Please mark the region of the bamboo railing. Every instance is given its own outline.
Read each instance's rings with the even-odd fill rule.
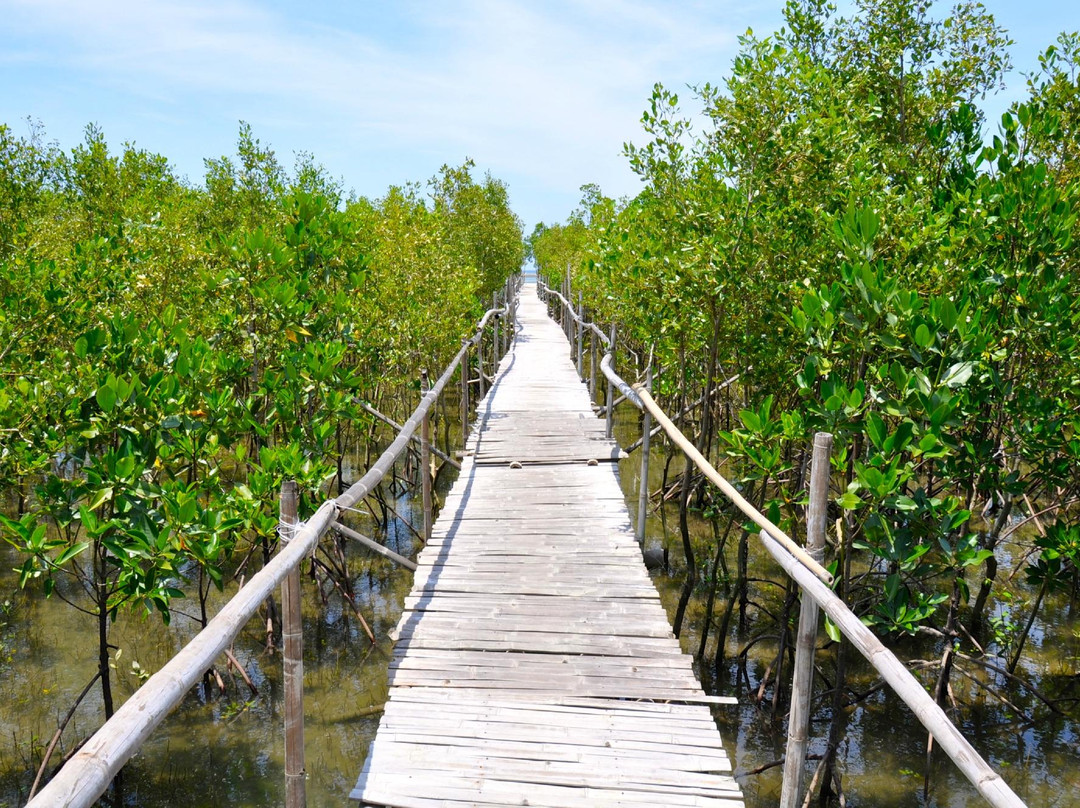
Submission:
[[[160,724],[177,707],[277,587],[283,588],[283,623],[285,686],[285,712],[286,808],[303,808],[305,803],[303,770],[302,641],[300,634],[299,564],[314,552],[322,536],[331,528],[370,547],[376,543],[337,522],[338,517],[377,488],[420,430],[424,442],[431,411],[455,372],[460,368],[463,390],[468,391],[469,349],[477,347],[480,385],[484,378],[485,328],[492,322],[492,361],[512,343],[515,301],[520,284],[519,275],[506,283],[501,307],[498,302],[484,314],[471,337],[463,339],[461,349],[429,390],[425,382],[422,400],[391,443],[367,473],[337,498],[325,501],[305,523],[295,523],[295,484],[283,485],[279,533],[283,541],[277,554],[234,595],[199,633],[133,694],[28,803],[26,808],[87,808],[97,801],[121,769]],[[431,493],[424,496],[424,528],[431,526]],[[412,563],[376,545],[373,550],[406,566]],[[497,326],[500,316],[508,321],[500,336]]]
[[[559,318],[595,332],[604,341],[605,353],[601,366],[608,381],[606,415],[609,428],[613,418],[613,392],[616,388],[656,423],[694,464],[741,512],[759,527],[763,547],[798,585],[804,597],[804,604],[822,608],[852,646],[858,650],[913,712],[934,740],[993,808],[1026,808],[1024,803],[978,753],[921,684],[829,587],[832,577],[815,556],[824,546],[824,509],[828,501],[827,450],[823,464],[819,459],[812,470],[811,521],[807,530],[820,532],[820,544],[810,544],[808,553],[742,497],[682,433],[652,398],[647,383],[630,385],[618,376],[614,368],[615,342],[614,325],[609,340],[595,324],[585,322],[581,312],[570,303],[569,282],[564,283],[564,293],[557,292],[538,279],[538,290],[543,299],[559,301]],[[803,606],[808,618],[805,626],[800,618],[791,725],[781,806],[800,805],[808,719],[813,650],[817,632],[817,613]],[[647,454],[643,454],[639,485],[646,488],[648,477]],[[831,437],[821,432],[815,442],[831,445]],[[653,429],[646,419],[642,441]],[[572,356],[575,351],[571,329],[567,328]],[[640,523],[637,532],[644,537]],[[816,470],[816,493],[813,485]]]

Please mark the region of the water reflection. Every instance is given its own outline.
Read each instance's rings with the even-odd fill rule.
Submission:
[[[996,697],[959,672],[950,680],[959,709],[948,713],[968,739],[1017,794],[1031,806],[1080,806],[1080,619],[1076,603],[1061,595],[1046,601],[1028,640],[1021,672],[1042,693],[1063,699],[1058,705],[1067,715],[1054,714],[1037,696],[970,662],[958,661],[956,667],[1001,694]],[[927,735],[906,705],[884,687],[846,709],[846,727],[838,753],[847,805],[959,807],[983,803],[981,797],[943,752],[935,751],[929,799],[923,798]],[[710,640],[706,669],[694,666],[708,691],[739,697],[740,705],[713,710],[726,743],[733,747],[735,766],[748,808],[773,808],[780,798],[782,766],[774,766],[754,775],[748,773],[782,759],[786,743],[786,723],[771,716],[772,685],[767,686],[763,705],[754,703],[761,683],[778,650],[775,641],[759,642],[748,651],[744,673],[734,660],[726,665],[718,682],[711,683],[713,644]],[[683,559],[676,512],[673,508],[664,521],[657,513],[649,517],[646,548],[668,548],[672,568],[652,574],[671,619],[681,592]],[[831,713],[819,678],[816,685],[809,757],[824,755]],[[683,650],[692,654],[698,649],[707,593],[702,584],[690,602],[681,639]],[[874,670],[853,650],[847,655],[849,700],[881,684]],[[752,541],[750,563],[751,577],[781,581],[786,577],[772,559]],[[903,659],[937,658],[941,653],[932,642],[909,639],[889,642]],[[620,474],[628,503],[636,502],[641,459],[636,454],[621,463]],[[1003,562],[996,591],[1012,589],[1019,603],[1031,594],[1017,590],[1021,574],[1010,584],[1003,579],[1022,558],[1022,548],[1013,546]],[[635,413],[628,407],[619,413],[615,433],[624,446],[641,435]],[[710,525],[693,519],[691,528],[699,560],[711,554],[700,551],[715,546]],[[783,589],[764,586],[752,597],[774,614],[782,608]],[[664,456],[658,447],[650,464],[650,486],[654,491],[663,483]],[[740,636],[733,620],[727,646],[728,658],[746,646],[756,630]],[[817,667],[829,677],[834,669],[831,650],[818,654]],[[727,568],[735,570],[737,541],[728,541]],[[930,674],[917,675],[929,690],[937,678]],[[725,604],[719,595],[713,612],[718,620]],[[1012,539],[1030,543],[1031,536],[1016,535]],[[1019,615],[1026,618],[1027,606],[1019,607]],[[817,763],[808,763],[808,779]],[[1034,723],[1025,722],[1024,715],[1035,716]],[[1003,659],[987,660],[1003,667]]]
[[[124,771],[122,803],[129,806],[261,806],[283,802],[281,657],[265,655],[263,628],[255,619],[237,638],[233,652],[259,691],[255,696],[235,674],[225,696],[206,699],[198,690],[166,721]],[[379,642],[373,647],[351,609],[331,587],[324,598],[309,579],[304,582],[306,752],[309,805],[345,804],[375,734],[386,695],[391,644],[387,636],[398,620],[412,575],[349,545],[346,550],[358,604]],[[1054,715],[1034,696],[992,675],[988,682],[1009,699],[1010,707],[959,675],[952,677],[962,730],[1019,795],[1033,806],[1080,806],[1080,743],[1076,707],[1080,694],[1080,622],[1075,605],[1060,597],[1048,601],[1031,637],[1025,672],[1042,693],[1068,696],[1070,715]],[[93,620],[58,601],[18,592],[12,550],[0,549],[0,598],[11,601],[0,622],[0,698],[6,706],[0,721],[0,807],[24,803],[42,751],[72,699],[94,674],[96,650]],[[926,738],[907,708],[886,690],[878,690],[850,708],[840,754],[848,804],[903,807],[978,805],[979,796],[943,755],[936,755],[929,803],[922,798]],[[723,668],[717,690],[740,697],[740,706],[715,709],[750,808],[774,807],[780,795],[780,766],[750,776],[746,773],[780,759],[786,742],[784,725],[753,699],[776,646],[762,641],[748,652],[744,680],[735,661]],[[197,631],[197,623],[180,615],[166,631],[157,618],[122,612],[112,635],[118,648],[116,693],[124,699],[139,685],[130,663],[155,671]],[[649,522],[648,547],[668,547],[674,569],[653,574],[670,618],[681,589],[681,541],[653,515]],[[100,698],[93,692],[77,712],[55,759],[71,752],[73,740],[88,736],[102,721]],[[704,590],[692,600],[685,623],[683,649],[694,652],[704,617]],[[858,656],[849,655],[850,688],[861,695],[874,687],[877,678]],[[816,703],[809,755],[824,754],[829,715],[827,705]],[[386,544],[405,556],[416,552],[415,534],[391,518]],[[636,503],[638,456],[621,463],[622,482],[630,503]],[[783,580],[779,568],[751,545],[754,576]],[[623,411],[616,432],[625,446],[639,435],[632,411]],[[769,588],[758,596],[769,610],[777,609],[780,590]],[[710,528],[698,523],[694,534],[703,548],[713,542]],[[931,651],[908,639],[901,650],[912,658]],[[409,497],[404,494],[393,505],[406,519],[411,516]],[[732,628],[728,656],[748,642]],[[658,448],[653,468],[657,487],[664,467]],[[443,496],[454,474],[449,468],[438,479]],[[828,652],[818,662],[827,675],[832,669]],[[1027,727],[1014,710],[1038,717]],[[374,524],[360,521],[357,528],[375,536]],[[730,542],[729,568],[734,569],[735,542]],[[963,666],[975,676],[983,676],[973,664]]]

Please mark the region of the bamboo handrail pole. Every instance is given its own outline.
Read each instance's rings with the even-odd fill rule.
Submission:
[[[753,506],[705,459],[697,449],[670,420],[644,387],[639,384],[633,387],[643,403],[677,446],[688,455],[709,480],[715,484],[740,510],[762,529],[769,531],[770,535],[815,575],[826,583],[832,584],[833,576],[811,557],[786,534]]]
[[[628,400],[640,409],[644,408],[642,402],[636,391],[636,387],[629,384],[616,373],[612,366],[613,356],[609,351],[601,361],[600,366],[603,373],[610,383],[608,388],[612,390],[612,395],[608,399],[608,408],[612,410],[623,400]],[[613,398],[613,388],[617,388],[622,392],[623,396],[617,400]]]
[[[430,410],[467,353],[469,345],[474,344],[477,337],[467,340],[432,388],[426,394],[405,424],[397,437],[362,477],[335,500],[339,508],[349,508],[368,495],[389,471],[411,441],[423,418]],[[478,327],[478,333],[491,316],[501,311],[492,309],[485,314]]]
[[[504,313],[505,309],[501,308],[495,308],[487,311],[477,325],[471,340],[475,344],[477,339],[482,335],[483,330],[486,326],[489,320],[493,317]]]
[[[623,392],[614,399],[613,406],[616,408],[625,401],[629,400],[642,410],[642,406],[639,401],[632,397],[634,395],[631,388],[630,383],[625,382],[618,374],[611,370],[609,362],[609,368],[610,374],[616,386],[621,390],[626,390],[629,392]]]
[[[788,735],[779,808],[796,808],[800,805],[805,772],[804,766],[809,737],[810,706],[813,684],[813,666],[819,616],[819,609],[813,598],[805,596],[801,599],[800,613],[797,634]],[[807,518],[807,551],[819,564],[824,560],[825,538],[829,492],[830,457],[833,437],[830,433],[819,432],[814,437]]]
[[[361,401],[355,402],[366,412],[399,432],[403,427],[395,421],[369,405]],[[460,463],[450,457],[433,443],[430,448],[432,453],[437,457],[458,470],[462,469]],[[420,442],[419,437],[413,435],[413,442]]]
[[[602,340],[606,348],[610,348],[611,342],[609,338],[595,323],[587,322],[582,318],[579,317],[571,311],[570,315],[575,321],[580,322],[583,327],[591,331]],[[562,294],[546,285],[543,281],[538,279],[537,283],[538,289],[548,295],[559,299],[563,308],[572,308],[571,304]]]
[[[464,340],[461,349],[403,426],[396,439],[361,478],[335,500],[327,500],[266,565],[211,619],[207,626],[141,686],[82,747],[26,807],[47,808],[56,805],[79,808],[92,805],[108,787],[115,776],[167,715],[179,704],[213,662],[221,654],[268,596],[316,545],[340,510],[352,508],[380,483],[409,444],[419,426],[466,355],[469,345],[476,344],[488,320],[506,309],[491,309],[485,313],[471,339]]]
[[[892,654],[846,605],[842,600],[786,551],[785,547],[766,531],[761,532],[764,547],[806,593],[815,600],[833,622],[910,708],[939,745],[987,801],[995,808],[1026,808],[1025,804],[976,751],[930,695],[896,656]]]
[[[412,571],[417,570],[417,564],[411,560],[394,552],[370,538],[336,521],[329,526],[335,531],[348,539],[356,541],[380,555]]]
[[[149,678],[81,748],[26,807],[31,808],[51,808],[62,805],[68,808],[88,808],[101,796],[119,771],[169,713],[181,702],[219,655],[227,648],[254,613],[291,570],[312,551],[336,514],[335,502],[327,501],[303,524],[290,542],[282,546],[277,555],[246,584],[199,633],[157,672]]]
[[[597,335],[604,344],[606,348],[611,348],[611,342],[608,336],[594,323],[588,323],[587,325],[593,333]]]
[[[281,583],[282,607],[282,629],[284,714],[285,808],[306,808],[306,788],[303,693],[303,635],[299,565],[294,565]],[[291,541],[296,531],[299,496],[297,482],[290,480],[282,483],[279,505],[279,532],[284,543]]]
[[[694,402],[686,406],[675,418],[680,418],[688,414],[703,403],[705,396],[703,395]],[[741,374],[736,374],[727,380],[714,388],[711,394],[714,396],[719,392],[726,388],[739,379]],[[642,439],[638,439],[623,450],[628,454],[638,449],[642,446]],[[650,437],[654,437],[663,430],[663,426],[657,425],[652,428]]]

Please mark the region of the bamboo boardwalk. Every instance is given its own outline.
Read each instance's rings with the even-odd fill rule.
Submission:
[[[617,476],[618,446],[609,440],[569,359],[566,339],[528,284],[522,290],[518,335],[481,407],[460,473],[423,552],[400,624],[391,668],[390,693],[379,729],[352,796],[364,805],[409,808],[476,806],[742,806],[742,798],[708,705],[731,700],[705,696],[675,637],[641,559]]]

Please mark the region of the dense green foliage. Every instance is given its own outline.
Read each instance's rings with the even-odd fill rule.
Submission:
[[[477,184],[468,164],[441,170],[426,200],[418,186],[392,187],[382,199],[344,198],[340,187],[306,154],[291,173],[242,125],[236,157],[206,160],[205,189],[178,180],[165,159],[129,145],[115,155],[94,126],[70,153],[45,143],[39,130],[22,139],[0,125],[0,490],[17,496],[18,518],[2,518],[1,533],[22,552],[21,583],[38,579],[51,591],[98,618],[107,695],[107,619],[125,604],[146,604],[168,619],[171,599],[197,589],[203,609],[210,585],[220,586],[236,550],[261,544],[266,554],[276,540],[277,492],[283,479],[299,480],[305,509],[328,493],[346,452],[365,439],[369,421],[356,404],[358,399],[393,410],[394,398],[415,387],[421,367],[439,370],[452,358],[494,289],[519,268],[525,251],[519,222],[509,208],[506,186],[490,177]]]
[[[766,38],[747,33],[724,89],[705,84],[692,92],[700,115],[684,118],[677,95],[658,85],[642,121],[648,141],[625,151],[645,190],[618,205],[589,191],[582,209],[564,225],[536,228],[530,244],[540,270],[557,283],[567,266],[596,316],[618,321],[624,339],[641,357],[652,353],[661,369],[656,385],[673,411],[736,372],[743,375],[727,400],[687,425],[761,506],[797,533],[802,522],[806,452],[815,431],[834,433],[834,512],[830,519],[831,558],[843,571],[847,600],[883,633],[930,633],[947,648],[976,637],[1015,670],[1030,623],[993,613],[994,634],[985,631],[1004,540],[1022,512],[1040,511],[1045,532],[1027,551],[1032,620],[1047,592],[1063,586],[1078,594],[1077,508],[1080,491],[1080,281],[1076,243],[1080,38],[1064,34],[1029,81],[1029,97],[995,122],[985,122],[978,102],[999,87],[1009,63],[1006,35],[979,4],[963,1],[941,20],[920,0],[859,0],[846,18],[823,0],[789,0],[785,28]],[[744,550],[737,585],[746,608]],[[718,574],[705,564],[701,580]]]

